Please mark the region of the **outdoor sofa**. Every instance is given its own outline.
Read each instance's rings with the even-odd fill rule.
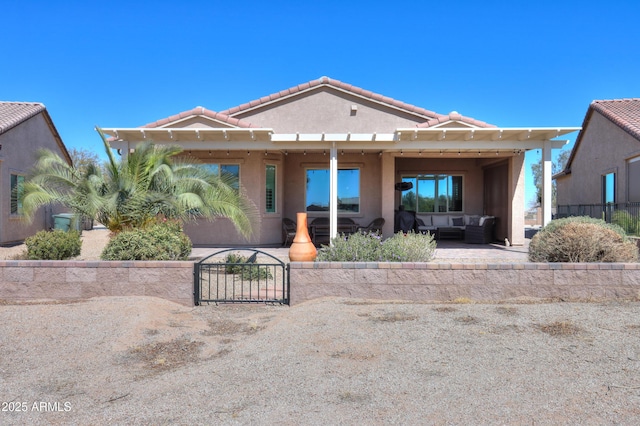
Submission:
[[[436,239],[449,238],[464,239],[467,243],[486,244],[493,240],[493,230],[495,223],[495,217],[491,216],[486,216],[462,214],[416,214],[416,232],[424,233],[428,232],[435,235]]]

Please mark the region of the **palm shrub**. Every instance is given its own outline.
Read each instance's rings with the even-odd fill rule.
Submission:
[[[27,248],[27,259],[34,260],[65,260],[80,255],[82,242],[78,231],[72,230],[67,232],[60,230],[54,230],[52,231],[40,231],[32,236],[28,237],[25,241]]]
[[[101,260],[187,260],[192,250],[192,244],[189,238],[183,232],[180,221],[164,220],[155,220],[144,227],[134,228],[120,232],[111,239],[101,254]]]
[[[25,218],[30,222],[39,208],[50,203],[58,203],[85,217],[93,218],[115,233],[132,228],[144,228],[159,216],[182,221],[189,221],[201,218],[212,220],[221,217],[228,218],[240,234],[247,238],[252,234],[257,210],[232,177],[214,174],[201,165],[189,162],[180,157],[182,149],[176,146],[155,145],[151,143],[140,144],[136,149],[121,160],[117,161],[107,140],[98,128],[108,160],[101,168],[93,164],[84,165],[81,169],[75,168],[51,151],[43,150],[38,152],[38,158],[25,183],[21,198]]]
[[[588,217],[571,217],[552,221],[532,238],[529,248],[529,260],[533,262],[638,262],[638,248],[634,243],[628,240],[624,231],[620,226],[606,223],[605,221]]]
[[[384,241],[378,232],[369,232],[367,233],[356,233],[348,236],[341,235],[333,239],[330,246],[323,245],[318,252],[316,261],[365,262],[427,262],[433,259],[436,245],[432,235],[415,234],[411,232],[405,234],[400,232]]]

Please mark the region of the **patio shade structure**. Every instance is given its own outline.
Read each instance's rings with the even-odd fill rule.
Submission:
[[[236,150],[276,152],[324,151],[330,154],[330,233],[333,238],[337,235],[337,173],[339,165],[339,152],[344,151],[378,152],[381,156],[386,153],[396,156],[464,157],[520,155],[529,150],[542,149],[543,167],[543,225],[551,221],[551,175],[552,167],[551,150],[561,148],[569,142],[558,138],[581,129],[578,127],[549,128],[545,127],[519,128],[442,128],[429,128],[398,128],[394,133],[277,133],[270,128],[101,128],[103,132],[111,137],[110,145],[125,156],[139,144],[149,140],[158,144],[178,144],[185,150]]]

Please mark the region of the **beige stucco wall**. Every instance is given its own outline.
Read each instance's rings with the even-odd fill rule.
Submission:
[[[229,246],[265,244],[281,244],[281,223],[285,201],[284,155],[277,153],[269,153],[266,157],[263,152],[254,151],[249,154],[245,151],[230,151],[228,156],[223,152],[217,151],[210,156],[200,153],[198,159],[203,163],[240,164],[240,183],[248,198],[252,200],[256,208],[254,235],[248,240],[242,237],[236,230],[231,221],[225,218],[221,218],[214,221],[201,221],[185,224],[185,231],[195,245],[206,245]],[[276,180],[277,185],[276,194],[276,213],[265,213],[265,173],[267,164],[272,164],[276,166],[277,173]]]
[[[48,207],[40,210],[35,216],[31,224],[25,224],[20,216],[10,214],[11,210],[11,174],[27,176],[36,159],[37,149],[48,149],[63,156],[47,122],[41,113],[0,135],[0,178],[0,244],[23,240],[39,231],[52,225],[50,215],[54,212],[61,211],[59,206],[53,209]]]
[[[289,101],[282,101],[272,106],[268,105],[255,110],[250,110],[233,116],[237,118],[245,119],[254,125],[272,128],[279,133],[349,133],[393,133],[397,128],[412,127],[416,124],[427,120],[400,111],[356,96],[350,95],[330,87],[325,87],[296,97]],[[357,111],[352,112],[352,105],[357,105]]]
[[[604,174],[615,172],[617,181],[616,202],[625,202],[627,198],[627,180],[626,159],[640,154],[640,142],[596,111],[594,111],[575,153],[571,166],[571,174],[557,179],[557,201],[558,205],[577,204],[598,204],[602,202],[601,195],[602,188],[601,179]]]
[[[508,222],[508,235],[507,237],[512,245],[519,246],[524,245],[525,239],[524,231],[525,209],[525,182],[524,155],[519,155],[510,158],[509,163],[509,192],[511,199],[509,205],[507,218]]]

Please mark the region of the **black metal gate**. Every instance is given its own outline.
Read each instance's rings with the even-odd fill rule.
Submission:
[[[196,305],[207,303],[270,303],[289,304],[289,265],[270,254],[254,249],[226,249],[210,255],[194,264],[194,297]]]

